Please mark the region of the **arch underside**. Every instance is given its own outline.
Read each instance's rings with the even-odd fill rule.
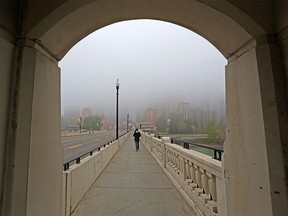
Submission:
[[[78,42],[91,33],[101,28],[114,23],[127,20],[142,19],[152,19],[170,22],[182,26],[195,32],[207,39],[211,43],[227,58],[231,56],[256,36],[264,33],[264,31],[251,21],[251,23],[245,23],[252,28],[246,30],[231,18],[211,7],[197,1],[189,1],[185,0],[179,1],[163,1],[159,0],[153,1],[142,1],[138,0],[130,1],[119,1],[107,0],[105,1],[92,1],[88,3],[83,2],[81,7],[75,10],[74,1],[68,1],[56,9],[34,27],[27,35],[28,38],[37,40],[45,47],[46,47],[57,60],[61,60],[68,51]],[[70,13],[66,13],[69,8],[71,9]],[[59,18],[56,23],[55,17]],[[63,11],[65,7],[65,14]]]
[[[5,185],[3,195],[3,215],[44,215],[61,215],[61,190],[62,172],[62,150],[60,136],[60,70],[57,64],[74,45],[91,33],[103,27],[121,21],[139,19],[152,19],[170,22],[184,27],[201,35],[217,48],[229,60],[226,69],[226,85],[227,129],[225,146],[225,159],[223,164],[225,193],[227,200],[223,201],[223,211],[228,211],[227,215],[273,215],[287,215],[287,141],[287,100],[286,79],[288,64],[287,16],[288,4],[282,1],[281,5],[278,1],[198,0],[59,0],[51,1],[19,0],[19,11],[13,7],[1,14],[4,9],[0,7],[0,17],[11,30],[7,31],[0,25],[0,33],[14,37],[8,42],[0,40],[0,45],[8,47],[0,50],[0,54],[6,57],[10,52],[10,65],[4,66],[4,80],[11,80],[4,88],[8,91],[4,95],[6,108],[0,115],[10,119],[1,122],[4,134],[7,130],[7,144],[2,140],[2,153],[6,152],[5,172],[0,170]],[[267,35],[272,35],[272,40],[267,42]],[[8,17],[9,12],[14,12],[13,17]],[[9,18],[6,24],[3,17]],[[13,60],[12,52],[16,53]]]

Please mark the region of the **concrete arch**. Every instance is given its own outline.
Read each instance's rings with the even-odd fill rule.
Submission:
[[[221,7],[217,7],[213,8],[213,2],[207,1],[212,5],[207,5],[206,2],[192,1],[180,0],[182,1],[164,1],[92,1],[79,3],[74,1],[68,1],[50,13],[27,33],[27,37],[32,39],[39,40],[42,45],[48,48],[59,61],[71,47],[90,33],[98,29],[113,23],[126,20],[141,19],[155,19],[174,23],[187,28],[201,35],[209,41],[222,52],[224,56],[228,58],[252,39],[265,34],[265,31],[254,21],[230,3],[225,1],[222,2]]]
[[[287,159],[288,128],[287,123],[287,89],[288,45],[287,33],[288,25],[288,3],[281,1],[249,1],[169,0],[118,0],[87,0],[83,1],[75,0],[39,1],[28,0],[10,3],[7,11],[0,7],[0,22],[0,45],[5,48],[0,53],[9,64],[4,65],[5,82],[0,80],[6,91],[0,94],[5,100],[5,109],[0,109],[0,121],[1,131],[7,138],[7,145],[3,144],[5,137],[1,139],[1,155],[6,150],[5,174],[2,158],[0,167],[1,183],[1,203],[2,215],[60,215],[61,210],[62,150],[60,145],[60,70],[57,63],[76,43],[95,30],[119,21],[138,19],[154,19],[175,23],[198,33],[217,47],[228,60],[226,69],[227,113],[227,140],[225,144],[225,159],[223,165],[223,176],[225,184],[226,201],[224,215],[288,215],[287,196],[288,192],[287,183],[288,164]],[[10,87],[7,83],[12,78],[10,102],[8,92]],[[6,120],[9,121],[8,132],[6,128]],[[16,50],[13,63],[12,52]],[[18,12],[9,15],[16,8]]]

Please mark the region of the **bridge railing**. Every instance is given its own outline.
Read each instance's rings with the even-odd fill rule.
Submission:
[[[102,149],[100,148],[105,148],[106,146],[115,142],[116,138],[109,140],[108,142],[102,145],[97,147],[98,148],[93,148],[90,150],[82,154],[80,154],[76,157],[71,160],[67,161],[68,162],[63,163],[63,167],[64,171],[68,170],[70,166],[76,163],[76,164],[80,164],[81,160],[89,156],[94,156],[92,155],[96,152],[98,152]],[[121,134],[120,133],[119,139],[122,140],[121,137],[126,135],[129,132]]]
[[[219,147],[213,147],[209,145],[201,144],[190,141],[179,139],[171,139],[171,143],[180,145],[187,149],[190,149],[190,146],[194,146],[199,147],[203,149],[207,149],[213,151],[214,157],[213,155],[213,159],[215,159],[221,161],[222,156],[223,152],[224,154],[223,147],[217,146]]]
[[[186,149],[178,145],[172,144],[170,138],[166,137],[159,138],[143,133],[142,140],[154,157],[174,183],[182,194],[198,215],[209,215],[218,216],[223,215],[224,207],[223,178],[223,174],[221,161],[215,160],[210,156],[191,150]]]

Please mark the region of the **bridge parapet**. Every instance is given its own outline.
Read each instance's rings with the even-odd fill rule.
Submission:
[[[186,149],[180,146],[171,143],[170,137],[164,137],[160,139],[156,137],[152,134],[150,135],[143,133],[142,141],[147,147],[151,153],[167,174],[197,214],[198,215],[212,216],[223,215],[224,209],[224,198],[223,171],[221,161],[216,160],[209,156],[195,151]]]
[[[129,136],[131,136],[131,131],[122,136],[117,140],[113,141],[111,144],[107,144],[91,155],[86,157],[79,162],[72,165],[67,170],[63,171],[62,181],[62,216],[67,216],[71,215],[81,200],[92,185],[100,175],[105,168],[122,145]]]

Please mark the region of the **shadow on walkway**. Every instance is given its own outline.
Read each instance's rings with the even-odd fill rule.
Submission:
[[[140,143],[140,150],[136,153],[132,137],[125,142],[100,176],[95,182],[86,194],[72,215],[73,216],[90,216],[94,215],[105,216],[189,216],[195,216],[194,212],[181,195],[173,184],[165,174],[143,144]]]

